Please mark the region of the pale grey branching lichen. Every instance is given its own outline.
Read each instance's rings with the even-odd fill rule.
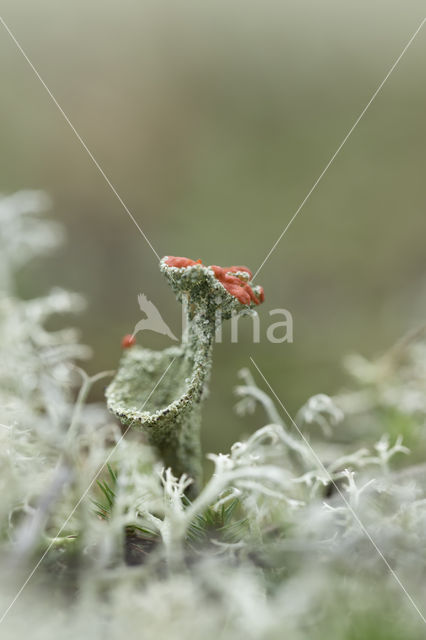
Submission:
[[[175,474],[132,429],[123,439],[119,426],[102,404],[84,402],[93,379],[76,370],[73,360],[89,355],[73,329],[49,332],[44,325],[50,314],[79,310],[82,299],[59,289],[37,300],[21,300],[14,290],[13,272],[42,247],[51,247],[53,231],[41,217],[39,196],[29,202],[27,195],[0,201],[0,209],[14,229],[13,245],[20,255],[0,256],[0,276],[7,274],[0,297],[0,637],[9,640],[31,637],[42,640],[106,637],[116,640],[162,639],[253,640],[287,637],[293,640],[339,640],[368,639],[417,640],[424,637],[425,534],[426,526],[426,446],[424,389],[426,384],[424,332],[409,336],[383,360],[351,362],[358,388],[330,398],[322,393],[305,402],[294,423],[283,417],[277,405],[248,370],[242,370],[237,390],[239,415],[262,408],[266,424],[232,446],[227,454],[210,455],[215,472],[192,501],[187,498],[191,480],[188,473]],[[29,229],[33,217],[39,229],[34,247],[19,220],[18,203],[26,202]],[[178,280],[192,272],[167,270],[179,297],[186,298]],[[198,325],[191,320],[176,364],[183,368],[181,351]],[[180,380],[184,394],[196,364],[193,356],[187,382]],[[152,405],[153,413],[172,401],[166,397]],[[203,333],[194,340],[201,354]],[[131,347],[124,356],[136,355],[139,349]],[[0,237],[7,237],[11,230],[0,229]],[[248,420],[240,428],[249,431]]]
[[[7,196],[0,197],[0,290],[6,290],[11,291],[14,286],[14,277],[16,270],[24,265],[37,255],[44,254],[57,246],[64,236],[63,229],[59,224],[44,218],[43,214],[49,203],[49,199],[44,192],[35,190],[23,190]]]
[[[106,391],[108,408],[127,426],[142,428],[150,443],[156,447],[165,466],[170,467],[176,475],[187,474],[193,479],[193,494],[199,487],[201,472],[200,430],[202,402],[206,394],[212,361],[212,351],[216,329],[223,320],[235,315],[253,314],[253,308],[263,297],[262,287],[256,286],[251,287],[249,280],[251,276],[249,269],[233,267],[231,271],[217,267],[208,267],[187,259],[166,257],[161,260],[160,268],[186,312],[186,322],[180,346],[168,348],[160,352],[133,346],[124,353],[118,373]],[[224,278],[226,283],[236,295],[232,295],[218,278],[218,274]],[[248,304],[243,303],[235,296],[241,294]]]

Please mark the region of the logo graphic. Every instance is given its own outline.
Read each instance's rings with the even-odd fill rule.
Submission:
[[[162,318],[160,313],[156,307],[143,293],[138,295],[138,301],[140,309],[147,317],[142,319],[135,325],[132,335],[133,339],[137,333],[144,330],[150,330],[160,334],[165,335],[176,341],[178,340],[171,330]]]
[[[155,305],[149,300],[145,294],[139,293],[138,298],[139,307],[146,317],[138,321],[134,328],[133,333],[125,335],[122,341],[122,345],[125,349],[134,345],[136,334],[147,329],[166,336],[175,341],[179,341],[165,322]],[[266,340],[272,344],[293,343],[293,317],[289,310],[282,308],[269,310],[269,317],[280,316],[280,320],[269,324],[266,329]],[[238,342],[239,321],[240,317],[238,313],[232,313],[230,325],[230,340],[232,344]],[[252,322],[252,335],[253,343],[261,343],[260,319],[257,313],[250,314]],[[215,334],[215,342],[222,343],[222,326],[220,309],[216,313],[217,326]],[[188,302],[184,299],[182,305],[182,329],[185,334],[187,322],[187,308]],[[243,320],[247,323],[247,317]]]

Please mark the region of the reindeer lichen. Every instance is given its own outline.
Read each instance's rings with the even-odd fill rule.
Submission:
[[[424,637],[424,613],[426,502],[425,426],[426,347],[423,330],[412,331],[376,362],[354,357],[348,362],[357,386],[331,398],[320,393],[307,401],[292,420],[277,395],[265,393],[263,373],[243,369],[237,391],[239,415],[264,408],[264,426],[231,447],[227,454],[209,455],[215,471],[194,499],[188,500],[189,479],[156,462],[154,449],[135,438],[123,438],[117,423],[106,415],[102,403],[84,402],[91,384],[101,375],[90,378],[80,371],[84,381],[74,404],[75,360],[88,355],[72,328],[51,332],[45,324],[52,313],[76,311],[82,307],[82,298],[58,289],[34,301],[18,297],[14,274],[29,258],[51,247],[61,233],[41,217],[39,193],[0,197],[0,385],[0,609],[2,640],[31,637],[49,640],[108,636],[109,640],[159,638],[217,640],[249,640],[286,637],[307,640],[391,639],[416,640]],[[187,311],[193,317],[199,305],[195,290],[182,281],[207,278],[206,305],[213,307],[208,291],[223,297],[218,314],[253,295],[261,302],[261,289],[247,290],[250,275],[243,268],[240,279],[232,269],[197,267],[193,261],[169,258],[164,268],[183,303],[192,298]],[[183,345],[164,378],[166,356],[159,354],[144,361],[144,382],[136,380],[134,405],[160,412],[163,381],[174,401],[180,398],[169,377],[187,393],[190,382],[176,376],[184,370]],[[194,373],[190,363],[191,336],[202,354],[195,318],[185,332],[188,378]],[[126,341],[124,358],[136,359],[139,348]],[[410,456],[399,435],[400,430],[413,449]],[[406,591],[396,588],[395,576]]]
[[[212,351],[216,329],[222,321],[235,314],[240,315],[253,313],[253,307],[263,301],[263,288],[249,284],[253,274],[245,267],[229,267],[207,266],[189,259],[165,256],[160,263],[160,269],[167,279],[178,299],[184,306],[187,320],[180,346],[174,346],[161,351],[155,351],[135,345],[130,341],[121,361],[117,375],[107,389],[106,394],[109,409],[126,425],[141,428],[147,436],[149,443],[156,447],[165,466],[170,467],[177,476],[186,473],[193,478],[192,492],[196,493],[201,477],[200,427],[202,402],[206,394],[212,359]]]

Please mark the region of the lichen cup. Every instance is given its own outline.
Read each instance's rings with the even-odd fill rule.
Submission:
[[[262,287],[251,285],[251,271],[245,267],[229,267],[207,266],[186,258],[167,256],[160,261],[160,269],[166,277],[178,300],[184,305],[186,318],[181,344],[159,351],[143,348],[131,342],[123,355],[117,374],[106,390],[107,406],[125,426],[141,429],[146,436],[149,443],[155,447],[164,466],[170,467],[176,476],[189,475],[193,480],[190,490],[191,495],[197,495],[202,478],[200,435],[202,401],[206,395],[212,360],[212,352],[216,329],[222,321],[236,315],[248,315],[254,313],[254,307],[264,300]]]

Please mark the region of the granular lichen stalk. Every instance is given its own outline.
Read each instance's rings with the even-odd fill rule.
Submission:
[[[124,424],[141,428],[147,436],[148,442],[156,447],[165,466],[171,467],[175,475],[187,474],[193,478],[192,493],[197,493],[201,479],[201,449],[200,445],[201,405],[206,394],[212,359],[212,349],[217,325],[234,314],[241,315],[253,313],[252,308],[264,300],[263,288],[250,284],[251,272],[245,267],[231,267],[205,266],[201,262],[179,257],[166,256],[160,262],[160,267],[180,302],[184,305],[187,317],[186,325],[180,346],[155,351],[125,342],[126,350],[123,355],[117,375],[106,391],[108,407]],[[153,394],[152,389],[170,365],[169,369]]]

